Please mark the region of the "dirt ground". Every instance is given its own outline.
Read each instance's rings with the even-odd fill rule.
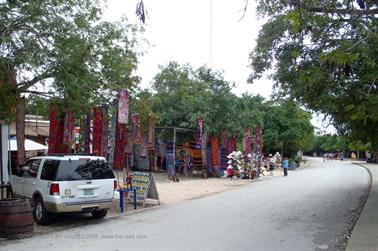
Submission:
[[[198,174],[190,177],[179,176],[179,182],[174,182],[169,180],[166,173],[153,173],[159,195],[160,203],[161,205],[165,205],[187,200],[194,199],[218,193],[256,182],[260,182],[267,179],[280,175],[282,171],[278,169],[268,176],[263,176],[258,179],[252,180],[231,178],[214,178],[202,179]],[[102,220],[93,219],[89,214],[85,215],[79,214],[63,214],[58,216],[47,226],[41,226],[34,223],[34,235],[42,234],[53,231],[57,231],[87,224],[100,224]],[[105,220],[116,218],[120,215],[120,209],[119,200],[116,200],[113,207],[109,210]],[[129,215],[142,210],[142,205],[138,204],[137,210],[134,210],[133,203],[130,201],[125,203],[125,211],[123,214]],[[145,208],[153,207],[158,205],[157,201],[153,200],[147,200]],[[118,173],[119,179],[122,182],[122,174]]]

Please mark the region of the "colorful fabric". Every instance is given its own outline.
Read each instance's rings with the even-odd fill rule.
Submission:
[[[198,126],[199,130],[197,140],[196,148],[199,149],[201,148],[202,141],[203,125],[203,118],[200,116],[198,119]]]
[[[212,165],[213,169],[219,167],[220,163],[219,164],[218,147],[218,138],[214,136],[212,136],[211,138],[211,142],[212,158]]]
[[[220,145],[221,149],[227,149],[228,142],[228,138],[226,134],[223,132],[222,131],[220,138]]]
[[[149,114],[148,119],[148,134],[149,132],[148,141],[148,149],[151,150],[155,150],[155,123],[154,118],[152,114]]]
[[[174,157],[173,153],[168,153],[168,152],[167,150],[166,159],[166,163],[168,174],[168,176],[171,180],[174,177],[175,173],[173,162],[174,161]]]
[[[190,141],[189,144],[190,153],[192,158],[192,166],[193,170],[203,170],[202,156],[202,152],[201,149],[197,149],[196,144],[198,142],[194,141]]]
[[[133,114],[131,117],[131,118],[133,125],[133,132],[134,144],[140,144],[141,142],[141,137],[140,122],[140,118],[139,114]]]
[[[125,124],[129,123],[128,122],[129,105],[128,104],[129,97],[128,96],[128,91],[127,89],[123,89],[120,93],[119,97],[118,108],[118,123]]]
[[[91,136],[90,138],[91,130],[91,115],[89,112],[86,117],[85,128],[85,144],[84,149],[86,154],[90,154],[90,150]]]
[[[49,146],[48,151],[49,154],[59,153],[63,153],[63,145],[64,125],[64,120],[58,115],[60,115],[57,107],[55,106],[51,106],[50,109],[49,120],[50,118],[49,139],[49,143],[48,141]]]
[[[125,149],[126,147],[126,135],[127,131],[126,124],[118,123],[116,125],[115,135],[115,139],[114,156],[113,165],[114,169],[118,170],[122,170],[124,166],[126,155]]]
[[[107,158],[107,154],[108,150],[107,148],[108,144],[108,125],[107,116],[106,118],[107,111],[106,107],[96,107],[92,110],[94,110],[93,131],[93,154],[98,156],[102,156],[106,158]]]
[[[105,107],[103,107],[102,110],[103,116],[102,114],[103,120],[102,130],[101,149],[101,156],[106,157],[104,158],[108,159],[108,133],[109,124],[108,117],[108,109]]]
[[[71,153],[71,149],[74,143],[74,113],[70,111],[67,111],[65,114],[64,123],[64,127],[63,146],[63,152],[66,153]]]
[[[229,155],[229,151],[228,153],[227,148],[225,149],[226,148],[221,148],[221,158],[220,156],[221,161],[221,165],[220,165],[223,170],[226,170],[228,165],[228,160],[227,156]]]
[[[243,150],[246,155],[247,155],[247,154],[252,152],[251,147],[251,129],[249,128],[247,128],[245,134]]]
[[[255,153],[261,155],[262,153],[262,129],[261,127],[257,127],[256,129],[255,142],[254,147],[255,145]]]
[[[140,144],[135,144],[133,145],[134,165],[135,167],[140,170],[147,171],[145,170],[150,170],[150,160],[149,156],[143,156],[141,155],[142,149],[142,145]]]
[[[228,152],[230,153],[237,150],[237,147],[236,138],[230,138],[228,144]]]

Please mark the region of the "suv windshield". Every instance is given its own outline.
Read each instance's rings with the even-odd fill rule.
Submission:
[[[53,159],[54,164],[49,162],[50,165],[46,165],[46,160],[45,162],[44,169],[47,168],[58,167],[56,171],[49,171],[51,175],[51,173],[55,174],[54,177],[49,176],[50,180],[61,181],[84,180],[107,179],[112,179],[115,177],[108,163],[104,161],[100,160],[62,160],[58,161]]]

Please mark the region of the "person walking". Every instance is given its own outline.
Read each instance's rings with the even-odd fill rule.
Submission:
[[[288,176],[288,170],[289,164],[288,159],[289,158],[285,157],[283,162],[282,165],[284,173],[284,176]]]

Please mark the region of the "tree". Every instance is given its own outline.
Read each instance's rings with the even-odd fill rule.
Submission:
[[[285,97],[296,101],[310,109],[332,116],[335,125],[340,132],[365,141],[378,142],[378,84],[377,80],[378,62],[378,3],[374,1],[331,0],[327,1],[314,0],[308,1],[286,1],[282,0],[266,1],[258,0],[258,10],[260,14],[269,18],[267,22],[262,28],[257,41],[257,45],[250,55],[253,72],[248,80],[252,82],[269,69],[274,69],[272,76],[280,97]]]
[[[134,26],[128,25],[123,21],[113,23],[101,20],[102,12],[104,5],[102,0],[38,0],[32,1],[6,0],[0,2],[0,119],[14,117],[14,107],[24,95],[32,93],[56,99],[58,103],[68,109],[74,109],[75,111],[86,110],[96,102],[106,102],[114,97],[117,91],[123,88],[134,88],[140,79],[134,75],[137,64],[137,59],[135,34],[139,30]],[[41,91],[42,85],[48,91]]]
[[[294,103],[289,102],[273,103],[271,102],[266,104],[264,122],[264,151],[270,153],[279,152],[283,152],[283,155],[293,157],[299,150],[306,151],[311,149],[313,145],[313,141],[314,129],[310,121],[311,115],[300,108]]]

